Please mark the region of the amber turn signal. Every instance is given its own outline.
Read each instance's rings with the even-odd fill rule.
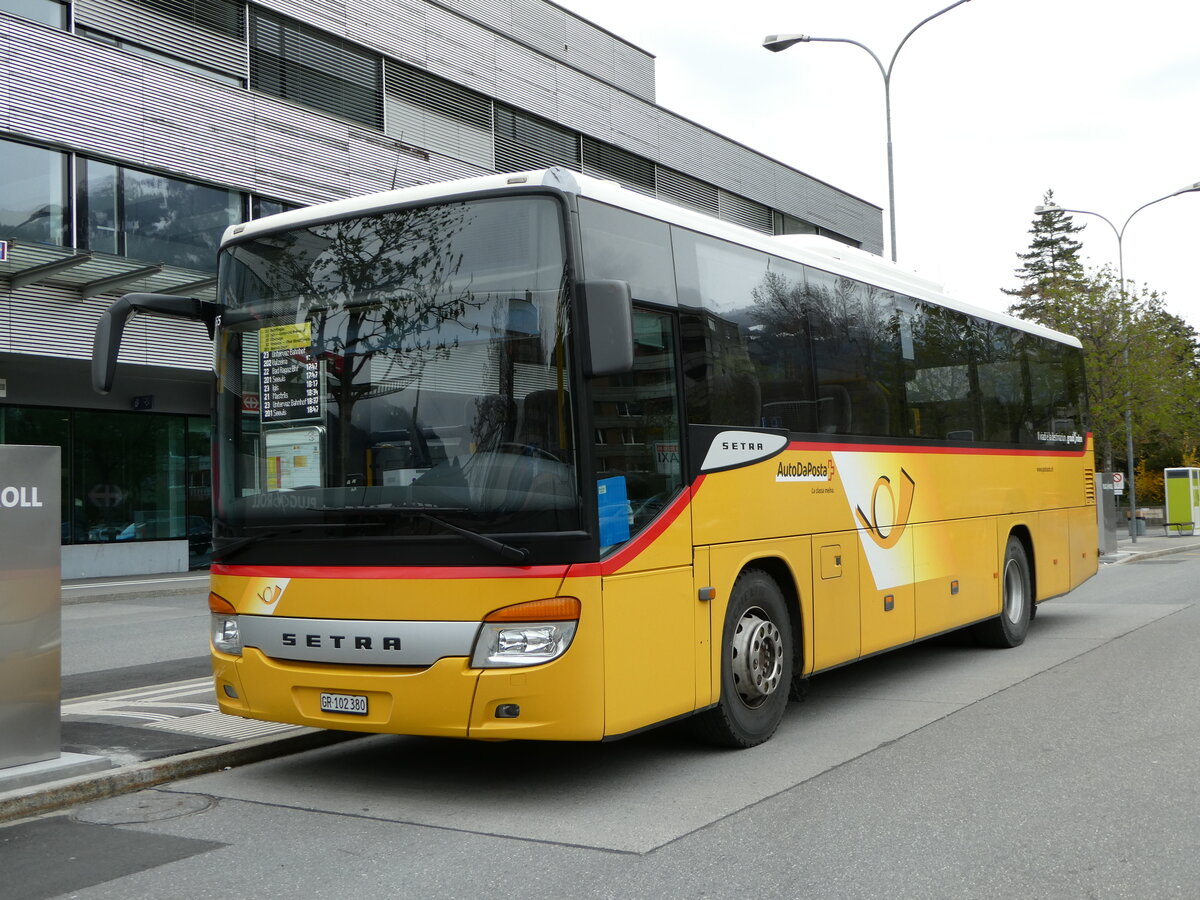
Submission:
[[[233,605],[227,600],[214,593],[209,592],[208,605],[211,612],[219,614],[236,615],[237,612]]]
[[[497,609],[484,617],[485,622],[538,622],[576,620],[580,618],[581,602],[575,597],[555,597],[522,603]]]

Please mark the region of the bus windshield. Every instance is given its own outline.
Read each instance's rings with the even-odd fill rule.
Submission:
[[[256,236],[225,248],[221,256],[219,294],[222,311],[217,338],[217,428],[221,499],[216,511],[219,533],[232,538],[272,526],[388,535],[431,532],[430,519],[477,532],[541,532],[580,529],[580,496],[570,393],[567,331],[569,300],[561,206],[550,196],[522,196],[397,209]]]

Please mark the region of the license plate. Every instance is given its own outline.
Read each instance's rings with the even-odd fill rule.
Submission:
[[[320,696],[320,707],[323,712],[357,715],[368,715],[368,697],[360,695],[349,695],[323,692]]]

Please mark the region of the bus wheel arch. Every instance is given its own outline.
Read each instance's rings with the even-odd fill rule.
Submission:
[[[798,616],[787,595],[787,578],[783,582],[757,560],[743,569],[735,580],[726,609],[721,638],[720,699],[716,705],[697,716],[694,721],[701,736],[719,745],[745,749],[766,741],[777,729],[788,703],[797,658],[795,621]]]

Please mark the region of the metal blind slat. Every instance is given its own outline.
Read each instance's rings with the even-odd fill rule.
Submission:
[[[737,223],[766,234],[773,234],[773,218],[771,209],[764,205],[724,190],[718,190],[719,217],[724,220]]]
[[[155,5],[139,3],[134,0],[76,0],[74,18],[77,26],[117,38],[197,65],[241,78],[245,78],[245,42],[244,25],[239,17],[237,29],[213,29],[180,16],[175,16]],[[242,17],[242,8],[239,4],[238,15]]]
[[[570,130],[497,103],[495,113],[496,169],[501,172],[521,171],[558,165],[577,171],[581,170],[579,135]]]
[[[383,129],[382,57],[362,51],[335,37],[323,34],[280,17],[254,10],[251,19],[250,48],[250,82],[252,88],[332,114]]]
[[[582,149],[583,172],[597,176],[616,180],[626,187],[654,196],[656,188],[655,183],[655,167],[651,161],[606,143],[584,136]]]
[[[242,39],[245,33],[244,20],[244,4],[235,0],[134,0],[139,4],[158,10],[178,20],[222,34],[235,39]]]
[[[719,215],[718,189],[711,185],[676,171],[662,167],[657,167],[657,189],[659,197],[715,215]]]
[[[445,117],[461,120],[467,124],[477,128],[490,130],[492,126],[492,104],[490,98],[435,76],[398,63],[389,62],[387,69],[387,88],[389,93],[414,105],[432,110]]]

